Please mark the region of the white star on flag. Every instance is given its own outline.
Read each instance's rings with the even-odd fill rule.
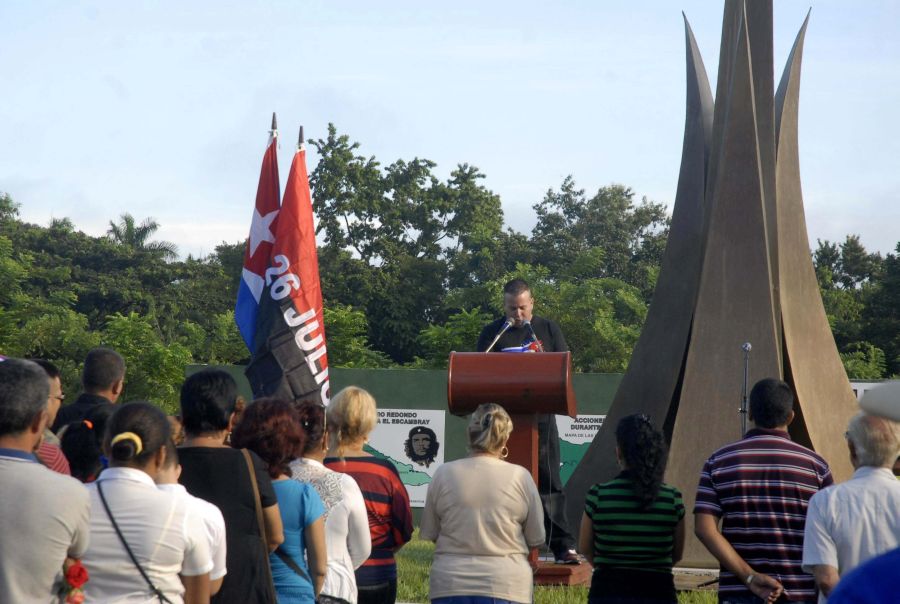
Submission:
[[[253,217],[249,236],[250,250],[250,258],[254,255],[257,248],[264,241],[274,243],[275,237],[270,228],[272,223],[278,215],[279,210],[274,210],[263,216],[254,208]]]

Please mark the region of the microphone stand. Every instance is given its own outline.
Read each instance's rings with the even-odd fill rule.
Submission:
[[[513,323],[511,319],[507,319],[503,326],[499,331],[491,343],[484,352],[486,353],[490,352],[499,340],[502,335],[512,326]]]
[[[747,428],[748,400],[749,355],[752,347],[750,342],[745,342],[741,347],[743,354],[743,377],[741,397],[741,402],[739,410],[741,422],[741,436],[745,435]]]
[[[539,352],[545,352],[542,344],[535,333],[530,321],[524,321],[524,325],[527,329],[530,335],[534,340],[537,344]]]

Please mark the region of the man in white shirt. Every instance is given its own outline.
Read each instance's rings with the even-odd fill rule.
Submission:
[[[0,600],[6,602],[47,602],[55,599],[56,590],[62,583],[62,568],[67,557],[79,558],[88,546],[90,505],[87,491],[78,480],[49,470],[39,463],[33,452],[39,443],[49,419],[47,407],[49,388],[46,372],[35,363],[16,359],[0,360],[0,486]]]
[[[900,484],[894,476],[891,469],[900,451],[900,423],[883,417],[860,413],[851,419],[846,435],[851,461],[856,469],[850,480],[819,492],[810,500],[806,519],[802,562],[804,570],[813,574],[820,592],[820,603],[825,601],[841,577],[862,563],[878,555],[900,546]]]
[[[194,515],[200,520],[209,544],[209,550],[212,560],[213,566],[210,572],[210,595],[215,595],[221,587],[226,571],[226,528],[224,518],[219,508],[214,504],[189,494],[184,486],[178,483],[178,479],[181,473],[181,467],[178,461],[177,448],[170,438],[166,446],[166,457],[156,478],[157,487],[161,490],[172,493],[185,500]]]

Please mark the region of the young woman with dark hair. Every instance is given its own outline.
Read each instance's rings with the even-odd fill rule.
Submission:
[[[306,440],[296,411],[289,402],[272,397],[255,400],[245,411],[241,420],[232,433],[232,444],[236,447],[244,447],[256,453],[266,464],[278,501],[286,541],[270,557],[274,585],[280,604],[313,604],[321,590],[327,568],[324,520],[325,509],[317,492],[311,485],[290,480],[290,462],[302,454]]]
[[[268,554],[284,541],[283,528],[277,500],[265,463],[251,450],[246,454],[225,444],[235,422],[238,395],[236,382],[227,372],[217,369],[205,369],[188,377],[181,389],[181,417],[185,432],[185,441],[179,451],[182,473],[179,480],[190,494],[215,504],[222,512],[226,523],[227,571],[220,590],[211,600],[214,604],[275,604],[275,596],[269,569]],[[261,530],[257,505],[263,518]]]
[[[108,466],[109,460],[103,453],[102,446],[107,422],[117,408],[113,404],[98,404],[88,411],[85,419],[69,424],[60,432],[61,448],[69,463],[71,475],[84,483],[94,482],[102,470]]]
[[[579,541],[580,552],[595,566],[588,598],[590,604],[637,602],[649,604],[677,603],[671,566],[682,557],[685,537],[684,510],[681,494],[677,489],[662,482],[668,455],[663,435],[654,428],[646,415],[636,414],[621,419],[616,429],[616,452],[622,471],[613,481],[594,485],[587,494]]]
[[[351,476],[328,469],[323,464],[326,451],[326,434],[325,407],[317,401],[309,401],[295,405],[300,425],[307,438],[302,457],[291,462],[292,478],[299,482],[311,485],[321,497],[325,508],[325,536],[327,548],[327,572],[318,600],[319,604],[356,604],[358,591],[354,572],[371,554],[371,543],[366,506],[360,488]]]
[[[89,548],[81,560],[91,576],[84,588],[86,601],[156,600],[178,604],[182,602],[191,604],[209,601],[209,573],[212,567],[208,541],[200,524],[184,501],[172,494],[157,489],[154,482],[165,460],[165,446],[170,437],[169,423],[164,413],[149,403],[135,402],[119,407],[109,420],[103,447],[109,453],[110,465],[89,488],[91,500],[91,532]]]

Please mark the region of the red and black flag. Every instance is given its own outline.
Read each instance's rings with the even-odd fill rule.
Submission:
[[[263,277],[263,286],[259,301],[251,360],[245,372],[256,397],[276,396],[293,400],[308,398],[327,404],[329,399],[329,384],[321,289],[320,285],[311,199],[306,164],[306,154],[301,135],[301,142],[294,156],[280,210],[272,226],[274,237],[269,261]]]

